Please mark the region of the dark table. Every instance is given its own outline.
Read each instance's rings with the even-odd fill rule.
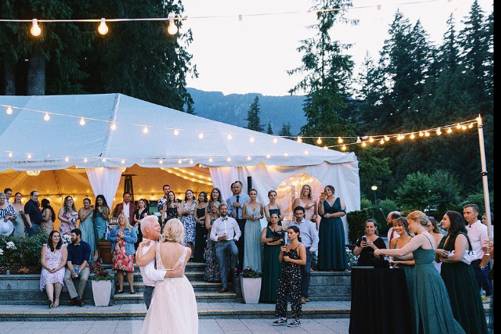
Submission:
[[[390,334],[411,333],[412,325],[410,307],[404,271],[399,269],[360,267],[361,268],[353,267],[351,274],[351,290],[352,294],[349,333],[354,334],[368,334],[373,333]]]

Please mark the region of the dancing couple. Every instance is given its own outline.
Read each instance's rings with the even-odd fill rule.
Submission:
[[[141,220],[141,228],[143,239],[136,252],[136,261],[140,268],[145,287],[144,294],[145,303],[148,310],[143,325],[141,334],[160,334],[173,333],[194,334],[198,333],[198,320],[197,305],[193,287],[185,275],[185,267],[191,255],[191,248],[183,246],[185,230],[181,222],[175,218],[168,220],[164,227],[161,235],[161,229],[156,216],[147,216]]]

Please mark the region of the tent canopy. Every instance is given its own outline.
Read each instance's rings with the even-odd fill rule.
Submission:
[[[136,164],[142,167],[191,167],[200,164],[207,167],[221,167],[254,166],[260,163],[279,166],[310,166],[324,163],[335,164],[358,163],[355,154],[329,150],[195,116],[121,94],[91,94],[87,95],[22,96],[0,96],[0,104],[4,109],[0,114],[0,170],[52,170],[73,167],[85,168],[106,167],[130,167]]]

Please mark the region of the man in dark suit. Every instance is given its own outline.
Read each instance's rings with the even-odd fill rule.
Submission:
[[[123,213],[128,220],[130,224],[134,215],[135,210],[135,206],[133,202],[131,200],[131,195],[128,191],[123,194],[123,202],[116,205],[112,213],[112,216],[116,218],[122,213]]]

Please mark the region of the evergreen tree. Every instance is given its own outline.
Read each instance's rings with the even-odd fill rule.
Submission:
[[[272,135],[274,134],[272,128],[270,121],[268,124],[266,133]]]
[[[290,123],[286,123],[284,124],[283,124],[282,128],[279,134],[281,136],[287,137],[291,137],[292,136],[291,131],[291,127]]]
[[[247,128],[251,130],[263,132],[263,129],[260,123],[260,119],[259,112],[260,114],[259,97],[255,96],[254,100],[250,106],[248,111],[248,115],[247,119],[248,123]]]
[[[352,3],[347,0],[327,0],[323,1],[317,0],[313,8],[318,10],[336,7],[341,11],[331,12],[317,12],[317,23],[313,27],[316,36],[302,41],[298,50],[302,55],[302,66],[288,72],[292,74],[304,74],[303,78],[296,86],[291,89],[289,93],[306,92],[306,97],[303,109],[308,123],[301,128],[301,133],[307,136],[324,135],[344,135],[352,132],[351,126],[339,116],[347,113],[347,109],[350,107],[347,101],[349,94],[349,86],[353,65],[351,57],[343,53],[349,46],[332,39],[329,32],[337,20],[341,19],[343,12]]]

